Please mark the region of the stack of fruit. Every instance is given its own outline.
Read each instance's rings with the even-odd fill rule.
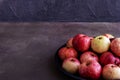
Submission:
[[[58,54],[59,58],[61,59],[62,63],[61,67],[66,71],[72,74],[79,74],[80,77],[87,79],[97,80],[101,78],[101,77],[106,80],[120,79],[120,38],[114,37],[113,35],[109,34],[105,34],[94,37],[91,37],[84,34],[78,34],[71,38],[67,41],[65,46],[59,49]]]

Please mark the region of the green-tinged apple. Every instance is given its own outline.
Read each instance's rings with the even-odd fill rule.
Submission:
[[[91,45],[92,50],[100,54],[102,54],[104,52],[108,51],[108,50],[110,46],[110,42],[109,38],[106,37],[102,35],[98,36],[93,39],[92,38]]]
[[[115,38],[111,43],[111,44],[110,48],[113,53],[117,56],[120,57],[120,38]]]
[[[114,64],[108,64],[104,66],[102,71],[102,75],[105,80],[120,80],[120,67]]]
[[[58,51],[58,55],[61,60],[63,60],[70,57],[74,57],[77,58],[78,57],[78,53],[77,52],[74,48],[63,47]]]
[[[68,72],[73,74],[78,72],[78,71],[80,64],[79,60],[76,58],[68,58],[64,60],[62,66],[63,69]]]

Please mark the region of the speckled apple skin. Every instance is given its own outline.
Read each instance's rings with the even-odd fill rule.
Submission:
[[[118,38],[114,39],[111,43],[111,47],[110,48],[113,53],[117,56],[120,57],[120,38]]]
[[[109,38],[108,38],[104,36],[100,35],[101,36],[98,36],[93,39],[92,38],[91,45],[92,50],[100,54],[102,54],[104,52],[108,51],[110,46],[110,42]]]

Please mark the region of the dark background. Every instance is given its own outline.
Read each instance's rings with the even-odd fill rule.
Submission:
[[[100,35],[105,33],[109,33],[115,36],[116,37],[120,36],[120,23],[75,23],[52,23],[46,22],[48,23],[43,23],[39,22],[41,23],[0,23],[0,80],[75,80],[59,71],[59,70],[55,64],[56,64],[55,56],[57,49],[61,47],[68,39],[74,36],[79,33],[82,33],[91,36],[95,36]]]
[[[70,21],[68,22],[76,21],[80,21],[95,22],[93,21],[102,22],[113,22],[120,21],[120,0],[0,0],[0,21],[16,22],[28,22],[45,21]]]

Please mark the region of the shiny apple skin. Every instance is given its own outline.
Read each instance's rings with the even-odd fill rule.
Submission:
[[[68,58],[64,60],[62,66],[63,69],[68,72],[72,74],[73,74],[77,73],[80,65],[80,61],[76,58]]]
[[[83,34],[77,34],[73,39],[73,43],[72,41],[73,46],[77,51],[84,52],[90,49],[90,46],[92,37],[87,36]]]
[[[80,61],[81,63],[89,61],[94,60],[98,61],[99,59],[97,55],[98,54],[93,53],[95,52],[89,51],[85,51],[87,52],[82,53],[80,57]]]
[[[115,38],[111,43],[110,48],[113,53],[117,56],[120,57],[120,38]]]
[[[108,64],[104,66],[102,71],[102,75],[105,80],[120,80],[120,67],[114,64]]]
[[[58,55],[61,60],[65,60],[64,59],[72,57],[77,58],[78,56],[78,52],[73,48],[63,47],[58,51]]]
[[[85,62],[81,64],[79,68],[79,72],[80,76],[87,79],[96,80],[100,78],[102,70],[102,66],[96,61],[88,61],[90,62]]]

